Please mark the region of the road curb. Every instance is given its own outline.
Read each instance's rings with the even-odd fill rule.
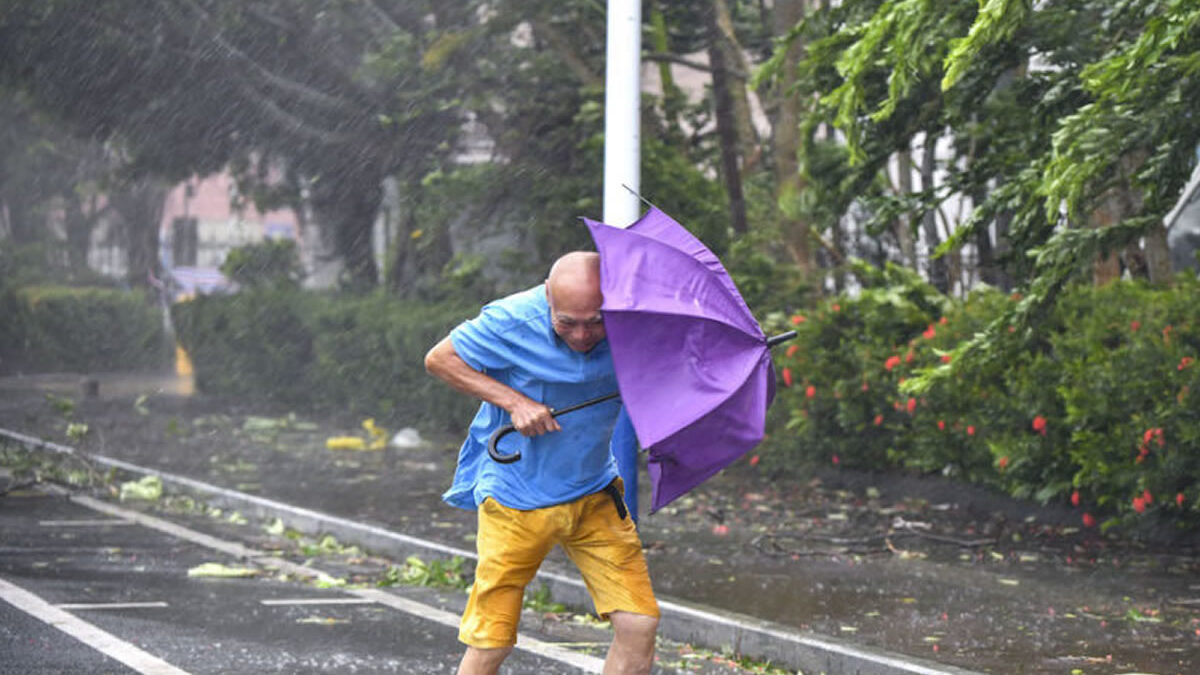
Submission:
[[[805,672],[832,675],[980,675],[976,672],[853,644],[742,615],[659,596],[662,615],[659,632],[664,638],[716,650],[729,649],[733,652]],[[330,534],[343,543],[352,544],[381,555],[402,559],[410,555],[439,556],[458,556],[471,561],[476,557],[473,551],[446,546],[379,527],[237,491],[102,455],[81,453],[74,448],[0,428],[0,436],[34,449],[80,457],[90,462],[139,476],[157,476],[167,489],[189,492],[212,504],[265,520],[279,518],[292,528],[307,535]],[[569,571],[553,569],[549,563],[537,574],[537,580],[546,585],[555,600],[574,607],[591,608],[591,600],[582,581]]]

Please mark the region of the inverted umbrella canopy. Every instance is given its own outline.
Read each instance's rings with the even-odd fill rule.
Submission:
[[[585,219],[600,254],[604,320],[621,395],[639,441],[648,454],[648,470],[652,485],[652,510],[657,510],[721,470],[757,444],[763,437],[766,411],[776,393],[768,341],[722,264],[696,237],[658,208],[652,207],[639,221],[624,229]]]

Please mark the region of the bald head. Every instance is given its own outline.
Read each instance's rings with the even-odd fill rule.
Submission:
[[[561,256],[552,266],[546,282],[546,288],[554,331],[576,352],[587,352],[606,336],[600,311],[603,300],[600,282],[600,257],[596,252],[574,251]]]

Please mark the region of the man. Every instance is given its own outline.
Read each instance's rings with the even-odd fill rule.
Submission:
[[[476,578],[461,623],[459,637],[468,647],[458,669],[460,675],[495,674],[515,643],[524,590],[555,543],[561,545],[584,577],[598,613],[611,621],[615,634],[605,662],[605,673],[650,673],[659,613],[636,529],[621,499],[622,487],[609,442],[621,405],[614,400],[554,418],[551,410],[614,392],[617,386],[601,313],[599,254],[579,251],[566,254],[554,263],[545,284],[486,305],[478,317],[463,323],[430,350],[425,359],[426,370],[459,391],[483,400],[460,452],[453,486],[442,496],[449,504],[478,511]],[[506,465],[490,460],[485,447],[493,431],[510,422],[522,436],[509,435],[501,444],[503,454],[521,451],[521,460]]]

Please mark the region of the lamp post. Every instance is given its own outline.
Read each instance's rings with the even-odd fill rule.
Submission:
[[[640,215],[640,128],[641,0],[608,0],[605,82],[605,139],[603,199],[603,222],[616,227],[627,227],[636,221]],[[614,445],[619,471],[625,483],[625,501],[636,522],[638,511],[638,455],[632,426],[624,412],[614,431]]]

